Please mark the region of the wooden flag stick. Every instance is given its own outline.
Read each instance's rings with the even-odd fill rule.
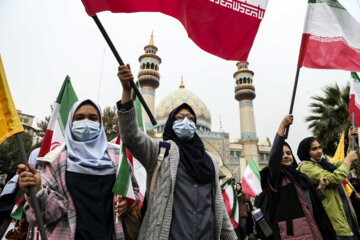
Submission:
[[[294,105],[295,99],[297,88],[298,81],[300,70],[301,67],[297,67],[296,75],[293,89],[292,97],[290,107],[289,114],[292,114]],[[287,126],[285,130],[285,139],[287,139],[289,131],[290,126]]]
[[[116,59],[120,65],[124,65],[124,63],[108,35],[106,31],[102,25],[96,14],[95,15],[91,17],[93,18],[95,22],[106,41],[114,55]],[[136,95],[139,99],[146,112],[148,115],[153,126],[157,125],[157,123],[151,111],[146,103],[137,87],[133,80],[131,81],[130,82],[131,86],[133,89]]]
[[[47,240],[47,237],[45,231],[43,220],[41,215],[38,201],[33,187],[29,187],[31,206],[34,210],[38,227],[40,232],[41,238],[43,240]],[[23,140],[20,133],[16,133],[15,135],[18,146],[22,163],[26,165],[29,169],[28,163],[25,152],[24,143],[23,145]]]

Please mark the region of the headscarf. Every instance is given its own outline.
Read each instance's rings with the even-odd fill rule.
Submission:
[[[107,175],[115,173],[115,169],[112,162],[107,153],[107,141],[103,125],[102,118],[101,107],[89,99],[85,100],[79,101],[74,104],[69,114],[65,132],[65,140],[67,151],[67,171],[86,174],[95,175]],[[72,126],[73,126],[72,122],[76,111],[79,107],[85,103],[89,103],[94,106],[97,110],[99,114],[100,118],[100,133],[95,139],[88,141],[83,142],[75,140],[71,132]]]
[[[330,172],[333,172],[336,168],[334,165],[329,162],[323,157],[322,158],[320,161],[317,161],[311,158],[310,155],[310,146],[313,141],[316,140],[314,137],[308,137],[306,138],[305,138],[300,142],[297,153],[298,156],[301,161],[311,161],[315,162],[321,166],[324,169]]]
[[[172,111],[169,116],[165,125],[163,136],[164,141],[169,140],[174,141],[177,145],[179,149],[180,156],[180,160],[184,165],[191,176],[193,176],[196,181],[201,184],[210,183],[214,181],[215,175],[215,170],[214,165],[211,159],[205,151],[205,148],[202,141],[195,131],[194,137],[188,140],[182,140],[178,138],[172,128],[173,127],[174,117],[181,109],[188,109],[195,117],[195,124],[196,122],[196,115],[192,108],[187,104],[183,103]]]
[[[283,146],[286,145],[290,150],[292,155],[293,161],[292,165],[288,166],[282,165],[281,167],[282,169],[286,169],[286,171],[290,173],[292,178],[297,184],[301,186],[301,188],[306,189],[308,188],[310,182],[307,176],[301,172],[297,170],[298,165],[291,149],[290,145],[286,142],[285,143],[284,141]]]

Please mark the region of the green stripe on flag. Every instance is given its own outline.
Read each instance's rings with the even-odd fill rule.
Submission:
[[[355,72],[351,72],[351,76],[355,81],[360,82],[360,79],[357,73]]]
[[[57,118],[62,132],[64,133],[68,117],[69,114],[72,106],[78,99],[71,83],[70,78],[67,74],[56,101],[60,106],[59,109],[59,113]]]
[[[118,175],[116,179],[115,183],[112,190],[113,192],[123,196],[126,196],[128,191],[130,181],[130,177],[128,161],[126,153],[125,147],[122,143],[121,146],[121,156],[122,154],[121,164],[119,170]]]
[[[259,180],[260,180],[260,169],[256,163],[253,159],[252,157],[249,163],[249,165],[254,174],[256,175]]]
[[[346,10],[345,9],[337,0],[308,0],[308,3],[315,4],[320,4],[324,3],[331,7],[342,9]]]
[[[139,99],[136,95],[134,91],[133,94],[133,100],[135,108],[138,124],[139,127],[142,132],[146,131],[145,130],[144,127],[142,111],[142,107],[141,103]],[[140,84],[137,80],[136,85],[136,86],[140,91]]]

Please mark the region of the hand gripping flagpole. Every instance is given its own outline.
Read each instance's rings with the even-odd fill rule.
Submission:
[[[121,58],[115,47],[112,42],[103,26],[98,18],[96,14],[93,16],[91,16],[94,20],[110,48],[119,64],[122,65],[124,65],[124,63]],[[141,94],[133,80],[130,81],[131,86],[136,94],[145,110],[148,115],[153,126],[157,125],[157,123],[152,113]]]
[[[296,75],[293,89],[292,97],[290,107],[289,114],[292,114],[294,105],[295,99],[297,88],[298,81],[300,70],[301,67],[297,67]],[[287,126],[285,130],[285,139],[287,139],[289,131],[290,126]]]
[[[39,205],[34,189],[34,187],[30,187],[29,190],[31,205],[31,206],[34,210],[36,218],[36,221],[39,228],[40,234],[42,240],[47,240],[47,236],[46,235],[42,216],[41,215]],[[28,168],[28,162],[26,157],[25,150],[22,138],[20,133],[16,133],[15,135],[19,149],[22,163],[25,164]]]

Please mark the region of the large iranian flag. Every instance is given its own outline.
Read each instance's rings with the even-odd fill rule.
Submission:
[[[121,133],[119,133],[117,139],[112,143],[116,144],[120,144],[120,159],[118,167],[118,175],[112,190],[115,193],[120,195],[125,196],[128,201],[128,208],[132,205],[136,199],[131,179],[131,172],[134,173],[140,188],[139,197],[140,199],[139,208],[141,208],[143,201],[146,189],[146,171],[144,167],[140,164],[138,160],[133,157],[130,152],[126,149],[121,140]],[[137,98],[135,92],[133,95],[133,99],[135,107],[138,125],[141,131],[145,132],[145,127],[143,119],[142,108],[140,100]],[[140,88],[139,82],[136,82],[136,87]],[[133,171],[129,171],[130,168]]]
[[[351,71],[360,71],[360,0],[309,0],[307,14],[305,22],[304,29],[298,63],[298,67],[304,66],[309,68],[328,69],[339,69]]]
[[[235,230],[239,225],[239,207],[236,189],[234,182],[232,179],[228,179],[221,185],[222,193],[227,211],[228,214],[231,222]]]
[[[262,192],[262,190],[260,180],[260,169],[252,157],[246,168],[241,182],[243,190],[245,193],[252,197],[255,197]]]
[[[72,106],[78,99],[70,81],[70,77],[67,75],[62,85],[61,89],[53,106],[53,109],[47,129],[44,136],[38,157],[42,157],[46,155],[50,151],[54,149],[58,146],[65,142],[64,134],[69,112],[70,112]]]
[[[97,13],[103,11],[108,11],[120,13],[145,12],[160,12],[173,17],[179,20],[187,31],[188,35],[199,47],[208,52],[222,58],[229,60],[246,61],[259,27],[260,23],[264,16],[268,0],[100,0],[82,0],[88,15],[93,16]]]
[[[352,116],[353,112],[354,114],[355,125],[360,126],[360,79],[357,73],[353,72],[351,74],[351,82],[350,91],[349,96],[350,94],[349,107],[349,116],[351,122],[352,120]]]

